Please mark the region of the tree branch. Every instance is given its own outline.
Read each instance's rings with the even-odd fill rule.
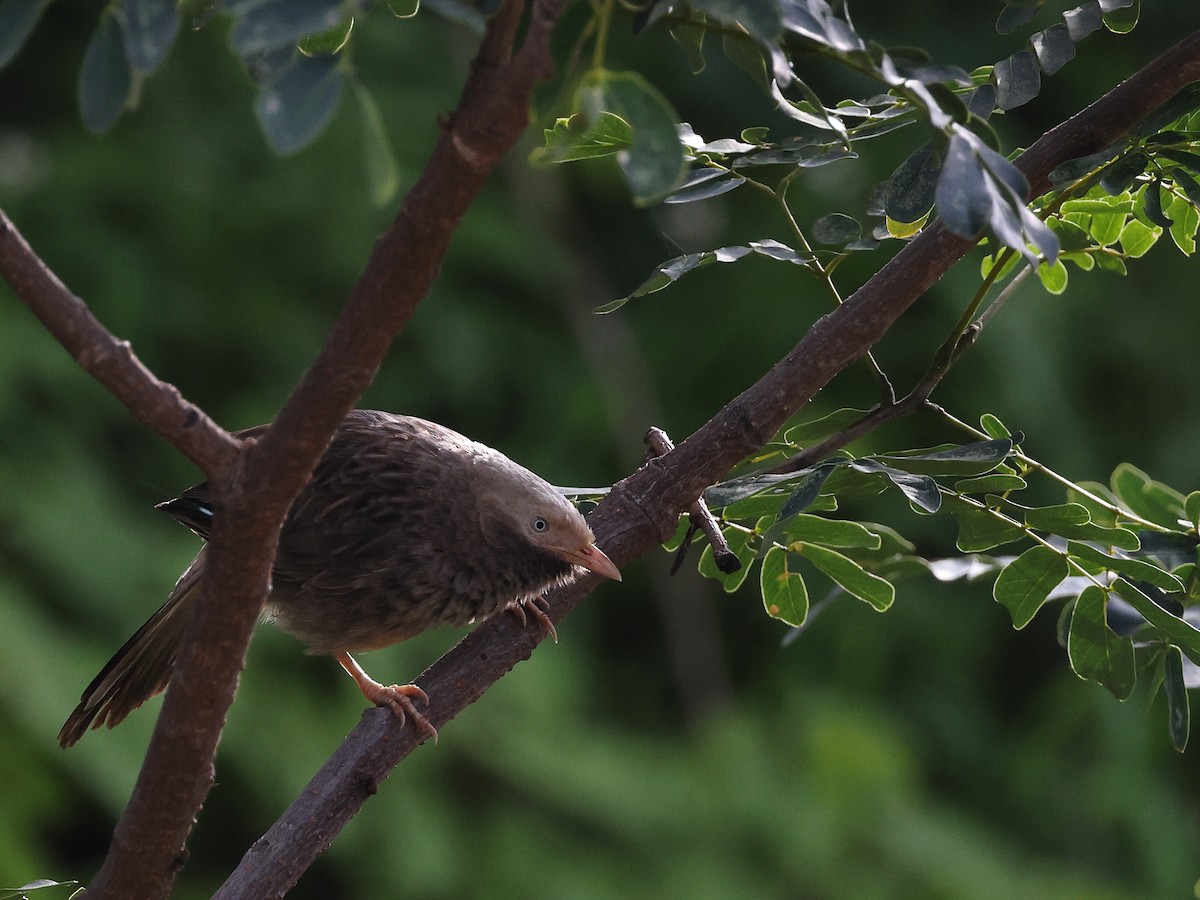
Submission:
[[[798,410],[836,374],[863,356],[899,317],[974,244],[951,235],[936,221],[898,254],[847,301],[814,324],[797,345],[765,375],[674,450],[650,461],[614,487],[588,519],[604,551],[620,566],[655,547],[673,533],[679,514],[735,464],[761,447]],[[263,837],[253,845],[216,897],[226,899],[282,896],[389,773],[425,737],[382,710],[370,710],[297,799]],[[1073,118],[1044,135],[1018,162],[1037,192],[1045,188],[1049,171],[1063,161],[1105,148],[1189,82],[1200,79],[1200,33],[1194,33]],[[514,617],[498,616],[484,622],[416,680],[432,697],[429,719],[439,729],[520,661],[527,658],[544,635],[539,629],[522,629]],[[599,583],[592,577],[549,595],[550,618],[557,623]]]
[[[6,215],[0,210],[0,273],[18,296],[84,371],[91,375],[145,424],[210,475],[228,469],[237,453],[239,444],[197,407],[186,400],[174,386],[158,379],[139,361],[128,342],[117,339],[97,320],[83,300],[73,295],[36,254]]]

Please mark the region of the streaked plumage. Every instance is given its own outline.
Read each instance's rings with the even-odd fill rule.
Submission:
[[[498,452],[430,421],[373,411],[355,410],[340,426],[308,485],[299,494],[281,531],[265,617],[307,644],[310,652],[333,654],[372,701],[410,715],[432,732],[432,727],[413,708],[409,697],[421,695],[413,685],[384,687],[368,679],[348,653],[388,646],[441,624],[460,625],[517,604],[534,604],[547,589],[572,579],[582,567],[619,580],[617,569],[597,547],[585,520],[554,487]],[[184,613],[199,592],[206,556],[206,546],[182,575],[165,604],[123,646],[89,687],[58,736],[62,746],[71,746],[90,727],[119,724],[129,712],[167,685],[186,619]],[[202,483],[160,506],[206,539],[214,514],[207,486]],[[244,439],[260,434],[262,426],[239,433]]]

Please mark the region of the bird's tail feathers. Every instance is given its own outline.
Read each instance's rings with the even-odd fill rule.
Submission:
[[[205,547],[180,578],[164,605],[126,641],[84,691],[81,700],[60,731],[59,742],[64,748],[75,744],[89,728],[114,727],[132,711],[165,688],[169,680],[193,600],[197,595],[204,566]]]

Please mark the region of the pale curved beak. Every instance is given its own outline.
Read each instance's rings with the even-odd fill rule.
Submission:
[[[562,558],[571,563],[582,567],[602,576],[620,582],[622,577],[616,565],[593,543],[577,549],[560,550]]]

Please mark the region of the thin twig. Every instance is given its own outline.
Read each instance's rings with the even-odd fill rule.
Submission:
[[[715,562],[719,570],[727,574],[740,570],[742,563],[735,553],[731,550],[722,532],[719,524],[709,509],[701,495],[689,507],[690,527],[678,551],[677,557],[672,569],[672,574],[678,570],[695,530],[702,530],[708,539],[712,548]],[[674,449],[674,445],[664,430],[652,425],[645,434],[645,441],[655,455],[659,457],[665,456]]]

